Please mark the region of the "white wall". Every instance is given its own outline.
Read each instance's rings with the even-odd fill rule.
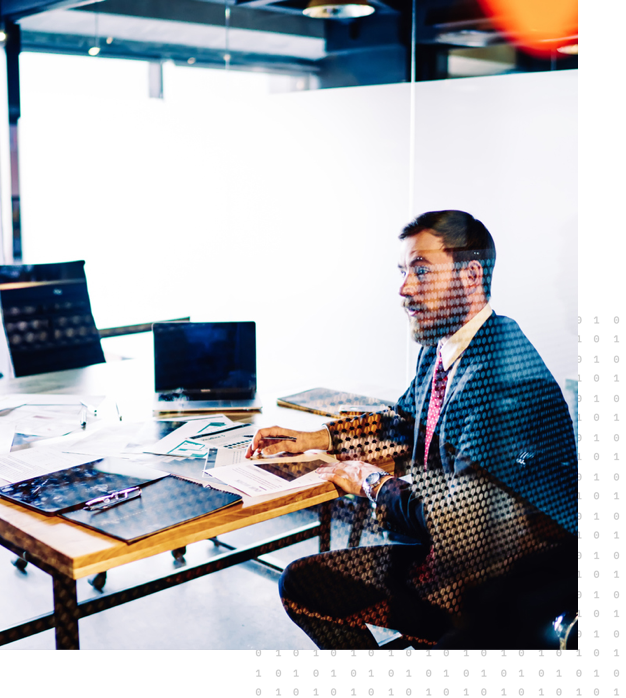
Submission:
[[[183,99],[180,90],[167,89],[177,78],[173,69],[166,76],[164,101],[151,100],[122,81],[139,81],[139,64],[98,90],[91,81],[87,95],[42,85],[40,64],[60,57],[23,54],[23,108],[21,130],[24,260],[32,263],[84,257],[97,324],[101,327],[191,314],[193,320],[251,319],[257,321],[260,382],[295,390],[320,385],[348,389],[369,386],[401,391],[406,384],[406,325],[397,294],[397,235],[407,221],[409,160],[409,84],[270,95],[216,94],[215,102]],[[575,72],[463,79],[417,84],[415,213],[434,208],[466,208],[492,229],[498,249],[493,298],[494,309],[518,319],[559,379],[575,373],[576,207]]]
[[[418,87],[416,110],[416,164],[415,213],[443,208],[457,208],[470,212],[485,223],[496,241],[497,257],[492,290],[493,310],[516,319],[560,382],[577,375],[577,71],[560,71],[421,83]]]

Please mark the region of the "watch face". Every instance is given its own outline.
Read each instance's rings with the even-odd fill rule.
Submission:
[[[383,473],[377,472],[374,473],[372,473],[366,477],[366,481],[368,485],[372,486],[376,484],[381,478]]]

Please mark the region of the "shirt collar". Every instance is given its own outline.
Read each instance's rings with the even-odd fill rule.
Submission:
[[[444,370],[448,371],[461,355],[467,348],[475,335],[493,312],[488,302],[474,317],[448,338],[441,341],[439,346]]]

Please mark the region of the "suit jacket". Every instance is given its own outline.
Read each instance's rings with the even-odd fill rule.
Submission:
[[[425,346],[419,355],[415,379],[392,411],[355,420],[340,420],[329,425],[334,447],[341,458],[372,460],[385,456],[411,455],[412,484],[395,479],[384,484],[378,495],[378,504],[388,528],[410,536],[431,548],[431,570],[421,581],[426,597],[453,610],[459,608],[459,598],[465,585],[505,573],[520,558],[575,538],[577,527],[577,458],[572,422],[561,391],[539,355],[514,321],[494,313],[481,327],[461,357],[446,394],[429,451],[428,463],[423,463],[425,428],[437,348]]]

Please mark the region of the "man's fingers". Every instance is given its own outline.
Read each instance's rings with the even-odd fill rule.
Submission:
[[[320,478],[332,482],[346,492],[360,496],[364,496],[362,488],[362,483],[365,477],[372,472],[378,472],[381,470],[376,466],[360,461],[343,461],[337,463],[324,465],[317,469],[316,472]]]
[[[336,469],[336,466],[330,465],[325,465],[317,468],[315,472],[318,474],[323,475],[329,475],[334,473]]]
[[[325,429],[314,432],[298,431],[278,426],[274,426],[258,430],[246,452],[246,458],[250,458],[260,451],[265,456],[272,456],[282,452],[293,453],[302,453],[313,448],[327,448],[327,433]]]
[[[297,442],[292,441],[268,442],[261,441],[260,448],[264,456],[271,456],[283,452],[296,453],[300,453],[301,449],[297,446]],[[264,446],[265,442],[269,445]]]
[[[246,453],[246,458],[251,458],[257,450],[262,449],[264,445],[268,445],[276,442],[269,442],[263,443],[264,437],[269,436],[288,435],[288,431],[277,426],[270,427],[261,429],[256,432],[250,445]]]
[[[265,456],[271,456],[282,452],[299,453],[303,451],[299,433],[282,427],[274,426],[275,427],[264,428],[257,431],[246,453],[246,458],[251,458],[255,453],[259,451]],[[277,441],[275,437],[296,437],[296,440],[281,440]]]

